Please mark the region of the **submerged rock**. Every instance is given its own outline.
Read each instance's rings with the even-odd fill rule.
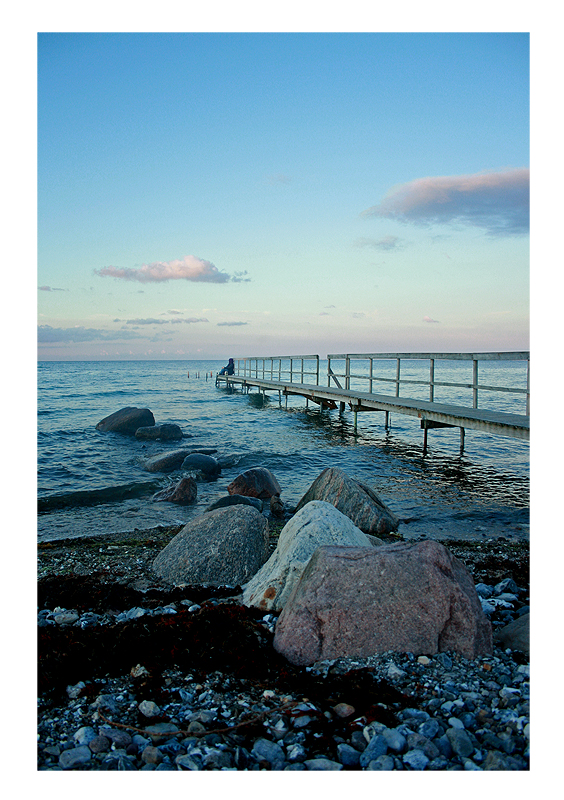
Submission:
[[[197,486],[196,482],[192,477],[182,479],[177,483],[158,492],[153,496],[152,500],[156,502],[170,502],[182,505],[188,505],[196,502],[197,496]]]
[[[207,479],[214,479],[218,477],[221,472],[221,468],[219,462],[211,455],[199,453],[191,453],[182,461],[181,468],[184,470],[196,470],[202,473]]]
[[[170,423],[166,423],[160,425],[138,428],[135,433],[135,437],[138,439],[147,440],[155,440],[160,439],[161,441],[178,440],[182,439],[184,435],[181,429],[178,425]]]
[[[140,409],[135,407],[125,407],[103,419],[96,426],[97,430],[105,432],[116,432],[128,435],[134,436],[139,428],[144,427],[151,427],[155,425],[155,420],[151,411],[147,408]]]
[[[250,497],[254,497],[262,499],[268,499],[281,494],[281,488],[277,480],[271,471],[263,467],[254,467],[242,473],[227,487],[227,491],[232,495],[236,494]]]
[[[247,497],[240,495],[229,495],[220,498],[216,501],[208,506],[205,511],[206,513],[216,509],[240,504],[254,507],[259,511],[263,511],[263,501],[256,498]]]
[[[429,540],[415,544],[402,543],[384,544],[378,547],[345,547],[323,546],[316,550],[279,617],[275,632],[274,647],[292,663],[305,666],[320,660],[344,657],[364,657],[388,651],[434,654],[440,651],[453,651],[467,658],[491,654],[493,649],[491,624],[482,611],[472,578],[466,567],[438,542]]]

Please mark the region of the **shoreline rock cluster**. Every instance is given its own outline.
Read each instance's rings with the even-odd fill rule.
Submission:
[[[178,530],[152,559],[133,561],[128,579],[116,584],[109,575],[91,574],[92,595],[76,593],[76,607],[72,607],[73,578],[58,590],[51,578],[51,593],[38,612],[40,681],[39,770],[314,771],[373,770],[447,771],[528,770],[529,753],[528,589],[521,574],[482,572],[479,576],[437,541],[405,542],[396,534],[399,521],[371,489],[334,468],[323,470],[294,510],[284,508],[279,482],[267,469],[257,467],[237,477],[227,488],[229,494]],[[149,471],[199,468],[205,480],[218,478],[211,455],[177,450],[149,464]],[[189,477],[185,485],[172,487],[180,496],[196,498]],[[131,436],[131,412],[141,411],[145,429],[153,427],[143,410],[123,409]],[[277,519],[282,527],[275,543],[269,534]],[[109,580],[108,601],[90,602],[90,597],[102,597]],[[139,602],[128,606],[133,587]]]

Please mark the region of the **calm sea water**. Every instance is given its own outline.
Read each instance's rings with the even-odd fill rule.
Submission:
[[[403,520],[399,531],[407,538],[424,535],[434,538],[528,538],[529,448],[526,442],[466,430],[465,452],[460,456],[458,428],[430,430],[427,454],[423,454],[423,434],[416,419],[392,414],[390,430],[385,431],[383,412],[358,414],[358,432],[354,433],[352,412],[322,411],[299,397],[288,397],[288,406],[273,393],[265,399],[257,393],[243,394],[216,387],[213,377],[225,362],[209,361],[116,361],[108,362],[40,362],[38,366],[38,495],[42,504],[38,519],[39,540],[79,537],[185,523],[227,492],[225,487],[241,472],[253,466],[265,466],[277,476],[285,503],[294,506],[323,469],[333,465],[373,487],[382,500]],[[179,479],[181,472],[165,475],[148,473],[143,465],[147,457],[178,447],[215,447],[223,469],[218,481],[198,483],[198,502],[189,508],[151,500],[153,493]],[[176,422],[189,437],[176,443],[144,442],[117,434],[96,431],[97,422],[124,406],[148,407],[158,423]],[[491,385],[524,386],[524,368],[519,362],[488,367],[480,380]],[[524,413],[523,398],[505,394],[480,397],[480,406]],[[468,381],[468,365],[448,362],[436,366],[435,380]],[[472,403],[467,390],[436,390],[436,401]],[[105,491],[127,486],[133,496],[123,501],[103,502]],[[415,386],[403,396],[428,398],[428,388]],[[417,365],[402,369],[402,377],[419,377]],[[393,364],[382,364],[383,374],[392,374]],[[373,390],[393,394],[383,383]],[[326,362],[321,363],[322,374],[326,374]]]

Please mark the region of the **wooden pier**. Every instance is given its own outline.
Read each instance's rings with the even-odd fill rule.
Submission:
[[[296,395],[318,404],[320,409],[338,409],[341,414],[348,405],[354,416],[354,429],[357,430],[357,416],[359,412],[379,411],[385,413],[385,429],[389,427],[390,413],[396,413],[416,417],[424,431],[424,450],[427,446],[427,430],[439,427],[458,427],[460,431],[460,451],[464,448],[464,429],[525,440],[529,440],[529,352],[506,352],[502,353],[405,353],[340,354],[327,356],[327,387],[320,384],[319,355],[281,356],[237,359],[234,376],[216,375],[216,384],[248,392],[254,388],[263,393],[278,392],[281,398]],[[526,387],[491,386],[479,382],[479,362],[526,361]],[[479,395],[483,392],[507,392],[525,395],[526,414],[497,411],[478,407]],[[472,361],[472,383],[461,383],[435,380],[435,361]],[[435,402],[435,387],[454,387],[472,389],[472,406]],[[402,362],[424,361],[429,361],[428,379],[402,378],[401,368]],[[429,400],[399,396],[403,384],[425,384],[429,391]],[[380,359],[395,362],[395,373],[393,377],[384,377],[374,372],[374,366]],[[394,385],[395,396],[373,392],[376,382],[390,382]],[[352,364],[364,362],[365,370],[362,374],[352,372]],[[344,362],[344,372],[338,372],[335,368],[335,362]],[[367,383],[368,392],[357,388],[363,382]],[[303,382],[311,376],[311,382]]]

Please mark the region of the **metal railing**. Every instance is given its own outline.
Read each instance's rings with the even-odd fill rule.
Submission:
[[[240,377],[246,377],[265,380],[275,380],[280,382],[284,381],[304,383],[304,376],[315,376],[315,385],[319,385],[320,376],[319,363],[319,355],[290,355],[284,356],[254,357],[235,359],[235,374]]]
[[[472,407],[478,409],[479,391],[498,392],[506,392],[526,395],[526,414],[529,415],[530,407],[530,355],[528,351],[516,352],[509,352],[461,353],[380,353],[358,354],[331,354],[327,356],[327,387],[331,385],[332,380],[340,389],[351,390],[351,378],[368,382],[368,393],[373,393],[373,387],[376,382],[392,383],[394,387],[395,396],[400,397],[401,385],[412,384],[428,386],[430,402],[435,401],[435,386],[472,389]],[[526,388],[515,387],[495,386],[479,383],[479,362],[501,362],[504,361],[527,361],[526,380]],[[464,383],[435,379],[435,361],[472,361],[472,383]],[[405,378],[401,376],[401,361],[429,360],[429,377],[424,379]],[[395,377],[390,377],[374,374],[374,362],[380,360],[395,361]],[[361,360],[368,363],[368,374],[352,373],[351,368],[352,362]],[[337,372],[331,364],[336,361],[344,361],[344,372]],[[344,386],[339,382],[339,378],[344,378]]]

